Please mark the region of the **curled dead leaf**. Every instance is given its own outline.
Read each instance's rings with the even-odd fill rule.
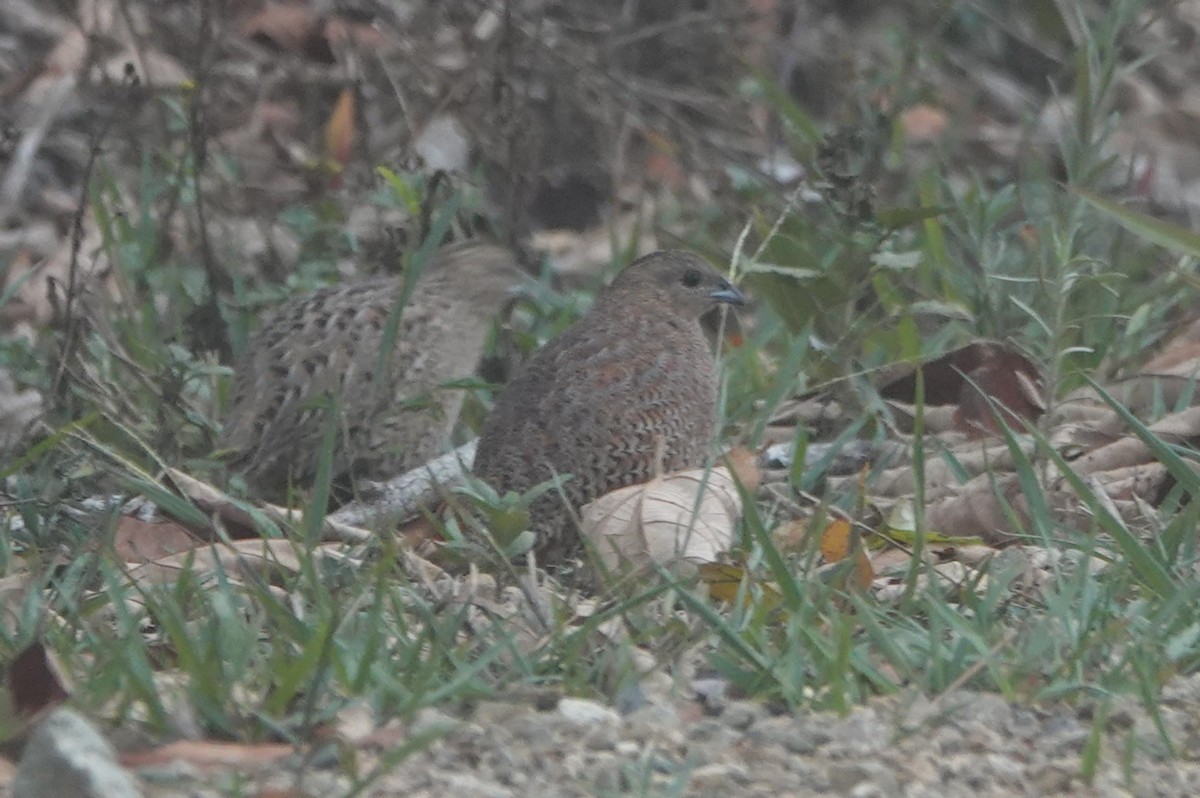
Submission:
[[[954,427],[972,437],[985,438],[999,433],[1004,424],[1020,429],[1023,421],[1035,421],[1046,409],[1039,368],[1028,357],[1008,345],[990,341],[978,341],[914,367],[890,372],[879,388],[883,399],[904,403],[915,402],[919,375],[927,413],[930,406],[954,406]]]
[[[670,567],[685,562],[693,564],[715,562],[732,544],[743,505],[730,469],[717,467],[710,470],[698,469],[681,472],[617,490],[598,498],[581,509],[583,534],[593,544],[606,568],[614,570],[624,567],[639,568],[654,564]]]

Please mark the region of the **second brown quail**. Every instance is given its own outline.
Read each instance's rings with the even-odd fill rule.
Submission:
[[[286,302],[265,319],[235,368],[233,399],[218,446],[231,452],[229,466],[244,473],[250,486],[263,498],[280,499],[291,485],[307,487],[316,474],[319,454],[330,420],[328,408],[337,409],[333,475],[340,483],[351,477],[385,478],[423,464],[445,445],[462,404],[462,390],[442,389],[443,383],[472,375],[479,360],[490,325],[523,277],[510,251],[497,246],[469,242],[441,248],[402,304],[405,280],[391,276],[328,287]]]

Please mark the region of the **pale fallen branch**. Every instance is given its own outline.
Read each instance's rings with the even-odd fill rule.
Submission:
[[[478,439],[474,439],[454,450],[432,460],[420,467],[387,481],[362,483],[358,486],[363,498],[344,506],[329,516],[326,521],[351,527],[365,527],[375,528],[394,526],[418,516],[421,510],[435,506],[447,489],[463,483],[465,475],[471,470]]]

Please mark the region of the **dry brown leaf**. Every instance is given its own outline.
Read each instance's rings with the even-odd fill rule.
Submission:
[[[1166,370],[1157,372],[1145,371],[1107,385],[1106,390],[1114,401],[1124,406],[1137,417],[1144,417],[1157,412],[1160,407],[1170,408],[1200,403],[1200,392],[1197,388],[1197,374],[1193,372],[1180,374],[1174,374]],[[1194,364],[1188,363],[1186,368],[1192,368]]]
[[[257,14],[246,21],[242,28],[242,35],[263,45],[302,56],[316,62],[330,64],[336,61],[334,48],[351,46],[363,49],[376,50],[386,45],[388,40],[380,30],[369,24],[355,22],[334,14],[328,18],[318,15],[310,6],[284,3],[269,3]]]
[[[1149,463],[1154,460],[1153,451],[1139,438],[1131,435],[1104,446],[1100,447],[1075,460],[1072,464],[1073,470],[1082,475],[1090,474]],[[1150,431],[1169,444],[1177,444],[1200,439],[1200,407],[1192,407],[1165,417],[1149,426]]]
[[[958,465],[952,466],[947,458],[927,456],[925,461],[924,488],[926,499],[930,500],[957,494],[964,488],[957,471],[959,466],[970,476],[1010,472],[1014,466],[1014,457],[1007,443],[960,439],[959,444],[947,448]],[[897,498],[911,496],[916,490],[918,477],[911,463],[884,470],[873,478],[870,490],[874,497]],[[831,489],[839,491],[853,490],[861,477],[830,477],[828,481]],[[1022,451],[1030,456],[1037,446],[1030,438],[1021,438],[1018,442]]]
[[[996,490],[1000,489],[1013,507],[1019,511],[1025,506],[1020,497],[1020,484],[1014,476],[1005,477],[994,481],[986,475],[970,482],[956,493],[931,503],[925,510],[925,526],[947,536],[963,537],[977,536],[990,545],[1000,545],[1013,541],[1013,531],[1009,519],[996,495]]]
[[[1173,484],[1166,466],[1156,462],[1138,465],[1098,472],[1090,475],[1093,483],[1103,489],[1104,493],[1114,500],[1131,500],[1137,498],[1156,504],[1165,488]]]
[[[1150,375],[1167,375],[1187,377],[1193,377],[1200,373],[1200,342],[1192,341],[1175,343],[1170,349],[1165,350],[1145,364],[1138,370],[1139,374]]]
[[[55,312],[62,310],[65,305],[66,287],[70,282],[72,256],[74,249],[71,237],[65,236],[58,250],[47,258],[31,266],[37,273],[21,282],[12,297],[28,307],[39,325],[45,325],[55,321]],[[91,214],[86,214],[81,222],[83,231],[77,262],[76,280],[84,282],[89,290],[115,298],[120,294],[105,259],[92,256],[103,247],[103,237]],[[10,272],[5,276],[10,286],[26,276]]]
[[[953,547],[953,558],[973,568],[978,568],[995,556],[998,550],[993,547],[981,544]]]
[[[353,22],[339,16],[333,16],[325,23],[323,33],[328,44],[333,47],[350,46],[368,50],[379,50],[389,43],[388,38],[377,28],[369,24]]]
[[[175,581],[185,572],[203,578],[214,575],[220,570],[237,579],[253,574],[270,579],[282,572],[297,573],[301,568],[300,555],[294,542],[282,539],[247,539],[225,544],[212,544],[140,564],[129,571],[130,576],[136,583],[169,583]]]
[[[1140,371],[1151,373],[1173,369],[1189,361],[1200,361],[1200,319],[1194,319],[1164,345],[1161,351],[1144,365]]]
[[[304,56],[323,63],[333,63],[334,57],[325,34],[324,20],[307,6],[278,3],[268,3],[262,10],[247,21],[242,28],[242,36],[276,49]]]
[[[113,545],[114,555],[121,561],[132,563],[143,563],[157,560],[196,548],[201,543],[189,530],[173,522],[147,522],[131,516],[124,516],[118,520],[114,536]]]
[[[14,450],[34,433],[42,416],[42,396],[38,391],[20,389],[6,371],[0,369],[0,460],[6,460],[14,454]]]
[[[717,467],[710,470],[698,469],[678,473],[608,493],[585,506],[581,509],[583,534],[596,548],[605,566],[613,571],[627,564],[636,569],[652,564],[670,566],[683,561],[694,563],[713,562],[732,545],[742,506],[735,481],[727,468]]]
[[[1045,411],[1040,372],[1036,365],[1021,353],[1001,343],[981,340],[898,374],[899,369],[890,373],[888,381],[880,387],[880,395],[887,400],[912,403],[916,400],[918,375],[922,376],[925,406],[955,405],[954,421],[957,429],[974,437],[986,437],[1000,432],[1002,421],[1019,429],[1022,420],[1033,421]]]

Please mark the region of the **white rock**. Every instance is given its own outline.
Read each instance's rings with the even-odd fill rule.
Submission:
[[[63,707],[53,711],[38,723],[24,750],[13,785],[13,798],[139,798],[143,795],[134,778],[117,763],[115,751],[109,742],[85,719],[73,710]]]
[[[558,713],[565,719],[577,725],[586,726],[597,724],[619,725],[620,718],[617,712],[596,702],[568,697],[560,700],[557,709]]]

